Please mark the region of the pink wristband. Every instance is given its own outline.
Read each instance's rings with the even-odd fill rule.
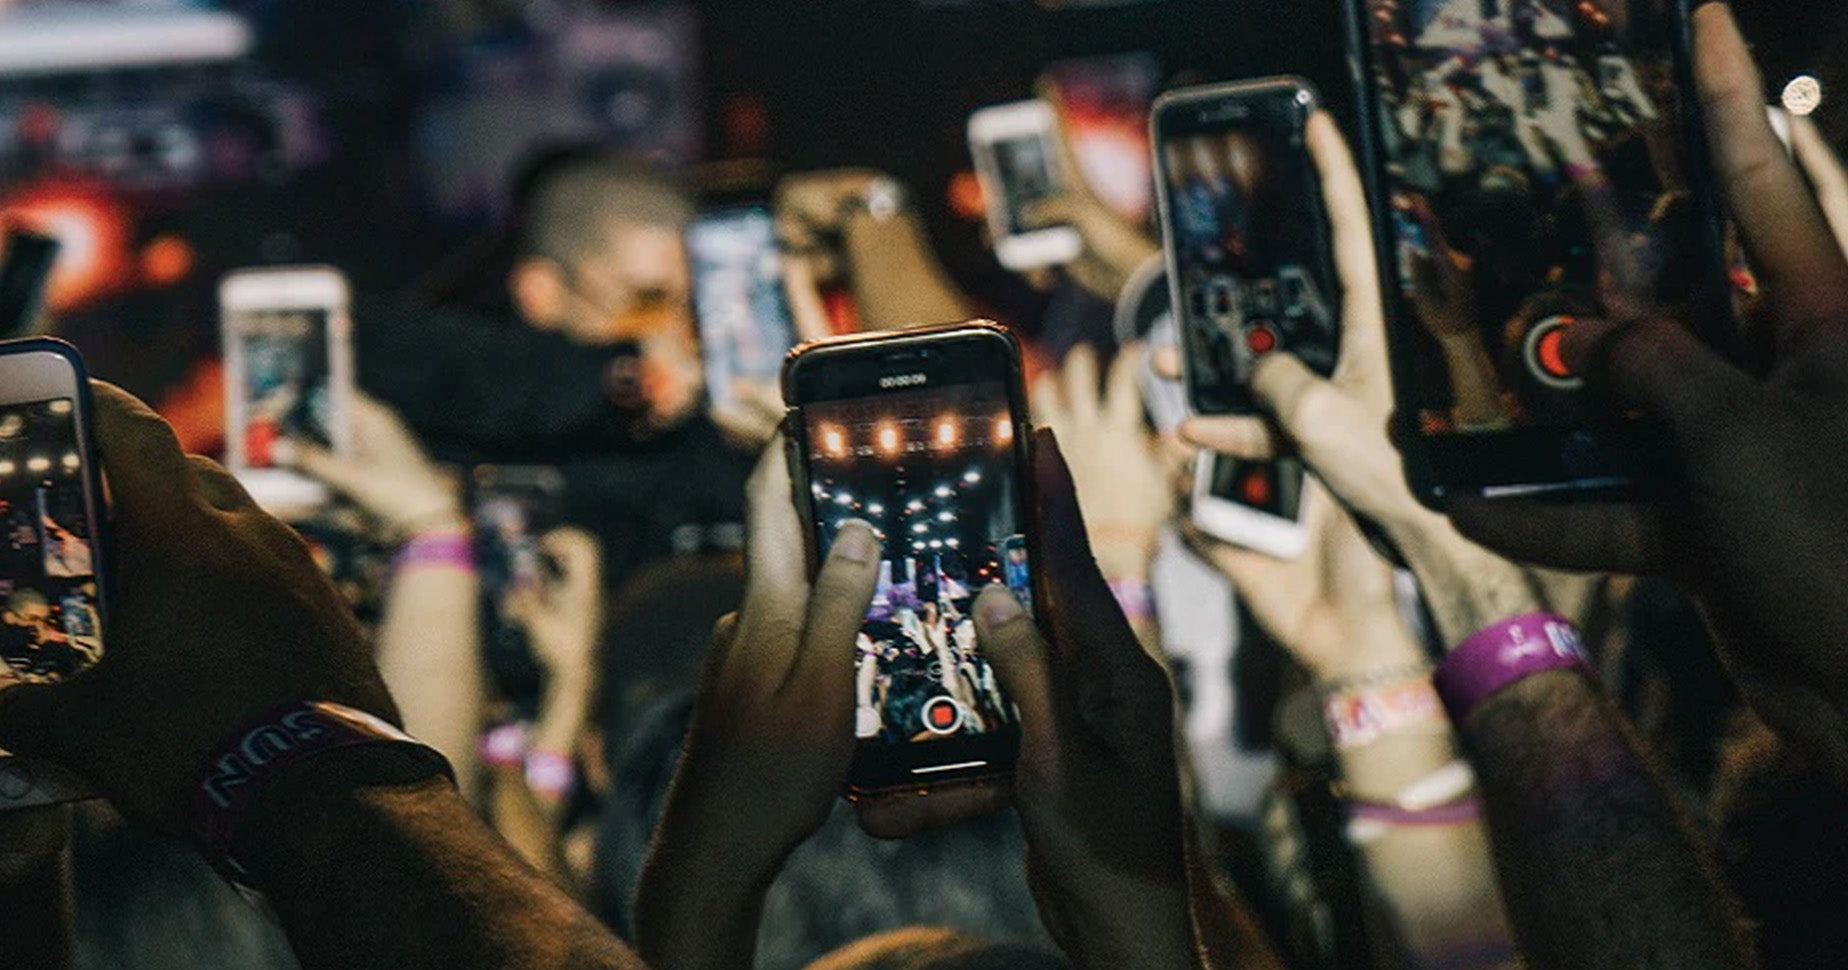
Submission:
[[[1575,627],[1565,618],[1549,613],[1531,613],[1500,621],[1470,636],[1433,672],[1433,683],[1453,723],[1459,725],[1488,697],[1521,679],[1545,671],[1570,669],[1591,673]]]
[[[451,566],[468,572],[476,569],[474,544],[471,536],[455,533],[437,533],[413,536],[401,545],[395,560],[395,568],[402,569],[417,566]]]
[[[454,770],[439,752],[422,744],[389,723],[363,711],[330,702],[304,702],[286,706],[251,724],[204,767],[193,797],[195,838],[205,858],[236,884],[244,870],[231,855],[231,844],[244,814],[267,782],[292,765],[334,750],[365,745],[392,745],[414,758],[433,775],[440,773],[454,780]]]
[[[1331,694],[1324,699],[1323,710],[1330,737],[1337,750],[1346,750],[1367,745],[1390,733],[1420,725],[1431,725],[1438,730],[1447,730],[1439,716],[1439,703],[1430,681],[1420,671],[1418,678],[1356,688]]]
[[[1107,583],[1110,590],[1124,614],[1132,623],[1146,621],[1153,617],[1153,601],[1150,584],[1139,580],[1112,580]]]
[[[535,749],[527,752],[524,765],[524,775],[527,785],[536,792],[556,800],[561,800],[571,792],[576,782],[576,764],[570,756],[556,752]]]

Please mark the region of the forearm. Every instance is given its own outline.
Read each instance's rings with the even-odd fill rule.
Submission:
[[[1751,967],[1736,904],[1721,883],[1688,817],[1647,763],[1613,707],[1593,684],[1574,671],[1549,671],[1522,679],[1487,699],[1460,729],[1475,766],[1510,918],[1528,964],[1538,968],[1629,966],[1692,967]]]
[[[1374,737],[1354,736],[1336,750],[1345,798],[1355,805],[1389,806],[1404,816],[1371,822],[1363,815],[1350,830],[1373,887],[1415,966],[1495,966],[1511,957],[1510,933],[1500,908],[1486,832],[1480,821],[1466,814],[1432,810],[1454,805],[1466,790],[1447,785],[1443,773],[1459,760],[1455,736],[1431,693],[1429,715],[1394,724]],[[1329,697],[1357,688],[1415,687],[1425,657],[1406,626],[1387,615],[1375,630],[1347,630],[1344,637],[1356,662],[1318,672],[1318,688]]]
[[[964,319],[971,315],[969,303],[948,277],[932,253],[923,225],[913,214],[902,213],[882,222],[864,214],[850,217],[845,226],[846,253],[851,266],[852,287],[865,330],[884,330]]]
[[[481,771],[478,747],[486,688],[482,674],[477,573],[454,565],[417,563],[400,568],[393,582],[379,635],[378,662],[384,678],[397,700],[408,731],[444,754],[455,769],[459,788],[466,793],[477,793]]]
[[[588,913],[518,859],[486,827],[444,779],[402,784],[365,747],[323,754],[291,769],[272,783],[243,824],[238,844],[254,884],[265,893],[305,968],[408,970],[412,968],[525,968],[578,967],[639,968],[644,965]]]
[[[639,880],[633,907],[637,949],[658,970],[736,970],[753,966],[764,897],[783,860],[767,856],[761,845],[726,845],[732,833],[743,829],[734,822],[721,822],[715,827],[678,820],[670,798]]]
[[[9,966],[40,967],[52,970],[73,966],[73,904],[69,845],[69,809],[63,806],[12,811],[0,817],[0,864],[0,924],[5,926],[0,956]],[[34,858],[15,857],[7,843],[16,826],[24,825],[40,831],[43,826],[58,830],[60,848],[48,853],[34,851]]]

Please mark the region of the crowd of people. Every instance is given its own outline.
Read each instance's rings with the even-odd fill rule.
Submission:
[[[1035,349],[1030,515],[1005,507],[1001,466],[958,453],[916,474],[931,495],[969,489],[966,522],[903,482],[858,478],[848,447],[809,442],[841,463],[796,495],[776,388],[737,385],[708,413],[682,235],[695,207],[674,179],[595,150],[547,157],[524,183],[504,318],[431,300],[355,304],[350,448],[280,434],[270,457],[338,494],[338,504],[285,524],[215,462],[186,455],[168,422],[112,384],[94,384],[95,439],[110,499],[108,612],[100,618],[89,528],[58,478],[0,475],[8,544],[61,586],[0,590],[0,749],[76,773],[100,801],[0,812],[0,966],[873,968],[1484,967],[1828,967],[1844,962],[1848,675],[1838,643],[1848,582],[1848,173],[1800,118],[1788,152],[1767,120],[1760,77],[1729,10],[1711,3],[1694,13],[1694,67],[1716,186],[1755,288],[1746,324],[1767,338],[1751,368],[1721,359],[1672,314],[1701,281],[1678,278],[1672,258],[1644,258],[1655,311],[1595,314],[1607,254],[1553,251],[1546,229],[1609,194],[1627,238],[1667,246],[1699,185],[1661,145],[1660,65],[1625,62],[1539,2],[1378,0],[1374,41],[1391,101],[1389,212],[1370,212],[1361,174],[1334,119],[1317,111],[1305,133],[1329,218],[1341,351],[1332,369],[1271,352],[1249,368],[1260,416],[1202,416],[1155,428],[1151,387],[1180,379],[1172,348]],[[1590,391],[1569,406],[1650,414],[1675,441],[1669,490],[1646,501],[1581,504],[1459,499],[1440,513],[1414,499],[1387,428],[1394,409],[1383,302],[1402,293],[1438,343],[1459,335],[1477,349],[1446,354],[1453,399],[1415,403],[1432,427],[1508,427],[1546,412],[1508,355],[1534,323],[1573,314],[1561,351]],[[785,293],[800,335],[883,329],[974,317],[979,306],[938,262],[906,197],[877,171],[789,175],[775,191]],[[1202,533],[1186,517],[1194,461],[1265,462],[1285,454],[1308,471],[1294,505],[1307,548],[1282,559]],[[1009,776],[843,800],[857,747],[1001,729],[1019,733],[1019,759]],[[1076,226],[1086,247],[1058,285],[1110,306],[1161,246],[1077,184],[1028,207],[1026,220]],[[1231,689],[1240,749],[1263,749],[1267,771],[1229,797],[1194,721]],[[1179,648],[1209,620],[1239,625],[1236,671]],[[108,647],[92,670],[58,679],[38,659],[51,644],[88,650],[103,629]],[[1422,226],[1426,247],[1376,260],[1375,218]],[[1445,232],[1466,208],[1527,220],[1471,239]],[[518,486],[557,508],[524,516]]]

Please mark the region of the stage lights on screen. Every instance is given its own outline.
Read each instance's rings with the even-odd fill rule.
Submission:
[[[1004,414],[991,418],[967,418],[949,415],[927,420],[900,420],[887,417],[863,423],[846,425],[824,424],[812,431],[816,455],[837,459],[877,457],[895,458],[908,453],[932,451],[952,451],[984,445],[1001,448],[1012,445],[1015,428],[1010,417]],[[971,472],[978,477],[968,480],[972,484],[979,480],[979,473]]]
[[[899,452],[901,445],[901,436],[896,424],[888,421],[880,424],[877,428],[875,434],[876,443],[880,452],[887,455],[894,455]]]

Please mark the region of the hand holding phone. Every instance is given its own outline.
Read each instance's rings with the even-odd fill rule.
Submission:
[[[284,510],[313,509],[325,503],[330,493],[321,482],[284,467],[276,455],[279,444],[297,440],[344,455],[351,446],[351,414],[354,378],[350,337],[350,295],[344,276],[328,266],[241,270],[226,277],[219,288],[227,409],[227,465],[263,507]]]
[[[33,339],[0,343],[0,520],[5,522],[8,552],[0,557],[0,692],[25,684],[53,685],[82,674],[102,659],[104,652],[105,543],[106,517],[91,426],[91,398],[87,374],[75,349],[59,340]],[[84,786],[53,765],[14,762],[0,751],[0,811],[84,797]]]
[[[1078,257],[1083,247],[1081,236],[1069,225],[1039,226],[1030,216],[1035,204],[1060,194],[1079,174],[1066,171],[1063,151],[1058,141],[1057,118],[1051,106],[1037,99],[987,107],[972,114],[968,123],[968,141],[987,202],[989,231],[998,261],[1006,268],[1017,271],[1067,263]]]
[[[854,665],[864,676],[859,692],[862,729],[848,789],[857,796],[991,778],[1009,771],[1018,751],[1017,713],[974,640],[973,600],[986,585],[1003,584],[1025,605],[1034,602],[1026,453],[1026,412],[1018,346],[1006,330],[979,322],[824,341],[804,346],[785,367],[784,386],[792,411],[789,459],[798,479],[798,496],[810,524],[815,562],[824,558],[840,529],[857,520],[871,523],[882,545],[879,591],[865,617]]]

